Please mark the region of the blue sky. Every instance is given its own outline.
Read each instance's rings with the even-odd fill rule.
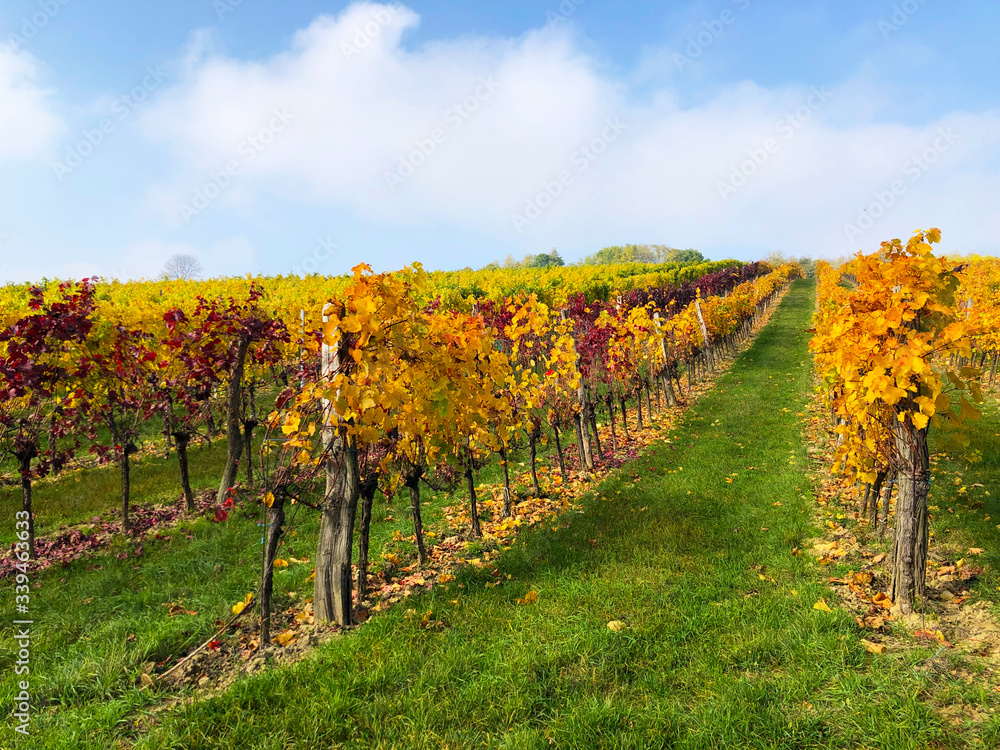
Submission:
[[[173,252],[195,253],[209,274],[343,272],[361,260],[387,270],[418,260],[433,268],[455,268],[557,247],[570,261],[611,243],[646,242],[698,248],[711,257],[754,259],[772,251],[836,257],[925,226],[941,226],[947,250],[995,253],[1000,175],[998,89],[1000,5],[994,2],[765,2],[758,0],[626,4],[587,0],[548,2],[461,3],[444,0],[403,4],[181,0],[132,3],[73,0],[8,0],[0,11],[0,281],[90,275],[153,276]]]

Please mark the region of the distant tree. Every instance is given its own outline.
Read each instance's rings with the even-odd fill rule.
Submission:
[[[795,263],[799,263],[807,277],[812,277],[815,273],[816,260],[806,256],[802,256],[798,258],[787,256],[780,251],[773,251],[765,258],[765,262],[775,268],[785,264]]]
[[[502,261],[494,261],[485,266],[481,270],[511,269],[524,268],[544,268],[565,266],[565,261],[554,247],[549,253],[533,254],[528,254],[521,260],[515,259],[513,255],[508,253]]]
[[[703,263],[707,261],[704,255],[699,251],[692,249],[678,249],[667,245],[657,244],[647,246],[654,254],[657,263],[666,263],[671,262],[675,263],[692,264]]]
[[[687,264],[694,264],[703,263],[707,260],[701,252],[690,248],[688,249],[672,249],[665,257],[663,262],[675,262]]]
[[[550,252],[526,257],[524,264],[527,267],[538,268],[561,267],[565,265],[565,262],[554,247]]]
[[[192,280],[200,277],[202,273],[202,265],[196,256],[189,254],[178,253],[171,256],[164,265],[162,271],[162,278],[169,280]]]
[[[797,261],[803,269],[806,277],[811,277],[815,276],[817,261],[807,256],[801,256]]]
[[[584,259],[584,264],[595,265],[602,265],[632,263],[652,263],[657,261],[657,255],[653,249],[646,245],[631,245],[605,247]]]

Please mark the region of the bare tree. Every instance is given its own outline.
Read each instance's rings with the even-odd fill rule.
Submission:
[[[165,263],[163,267],[162,274],[163,278],[170,280],[188,280],[195,279],[201,276],[202,272],[202,267],[200,262],[195,255],[178,253],[171,256]]]

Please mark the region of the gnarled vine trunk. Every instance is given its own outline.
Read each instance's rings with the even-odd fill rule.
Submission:
[[[508,454],[506,447],[503,447],[500,453],[502,464],[504,479],[504,497],[502,515],[503,518],[510,518],[512,514],[512,494],[509,475]]]
[[[534,432],[529,435],[529,456],[530,470],[532,481],[532,490],[535,497],[541,497],[542,493],[537,474],[537,468],[536,464],[537,458],[537,444],[540,437]]]
[[[185,500],[186,511],[192,514],[195,510],[195,504],[193,491],[190,482],[188,455],[188,447],[190,440],[190,434],[183,432],[174,432],[173,436],[177,449],[177,454],[181,478],[182,489]]]
[[[227,402],[227,418],[226,427],[228,448],[226,462],[217,497],[217,501],[220,505],[224,502],[231,487],[235,484],[238,462],[244,450],[244,437],[240,420],[242,400],[242,384],[246,358],[251,340],[244,335],[239,341],[236,358],[231,370]]]
[[[905,423],[896,422],[893,427],[896,450],[900,463],[897,478],[898,488],[892,556],[892,582],[889,596],[905,614],[912,612],[913,601],[924,596],[929,532],[927,502],[930,484],[929,455],[926,429],[916,429],[908,419]]]
[[[21,453],[18,457],[22,491],[22,509],[27,515],[27,539],[29,558],[33,560],[36,559],[34,522],[32,504],[32,490],[31,463],[37,452],[33,448]]]
[[[614,452],[618,452],[618,444],[616,431],[614,405],[612,397],[609,393],[605,398],[605,404],[608,412],[612,443],[612,448]]]
[[[365,478],[359,488],[361,504],[361,511],[358,532],[358,566],[357,579],[358,601],[366,599],[368,595],[368,580],[370,531],[374,496],[378,488],[378,475],[374,474]]]
[[[482,537],[482,533],[479,520],[476,490],[474,478],[473,461],[471,456],[467,456],[465,475],[470,502],[470,528],[472,536],[477,539]]]
[[[127,533],[131,530],[131,523],[129,514],[130,504],[130,472],[131,468],[130,463],[130,456],[136,450],[136,446],[131,443],[127,443],[122,449],[120,459],[122,501],[122,530]]]
[[[317,550],[314,591],[314,615],[317,622],[333,621],[343,627],[352,625],[353,602],[352,569],[351,563],[355,517],[360,491],[357,450],[351,446],[344,447],[343,437],[338,437],[332,447],[328,461],[326,494],[323,502]]]
[[[630,438],[627,421],[627,417],[626,400],[624,396],[620,396],[619,400],[622,416],[624,439],[627,442]]]
[[[556,444],[558,460],[561,474],[564,484],[568,486],[569,480],[565,464],[562,447],[560,439],[560,432],[557,425],[552,424],[554,439]]]
[[[419,482],[423,472],[422,467],[412,467],[403,480],[408,490],[411,508],[411,512],[415,534],[415,543],[418,555],[418,563],[422,566],[426,564],[427,559],[422,522],[420,499],[420,491]]]
[[[268,524],[262,566],[261,605],[261,621],[260,640],[262,645],[268,645],[270,641],[271,609],[273,590],[273,572],[274,562],[284,523],[284,512],[285,490],[280,488],[273,493],[274,499],[268,513]]]

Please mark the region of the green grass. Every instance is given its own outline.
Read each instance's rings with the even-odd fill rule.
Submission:
[[[36,534],[40,536],[55,533],[60,526],[84,523],[96,516],[121,506],[121,474],[117,463],[107,465],[85,468],[70,468],[60,474],[35,481],[33,487],[33,504]],[[167,456],[161,420],[158,416],[141,424],[138,442],[157,449],[132,459],[131,502],[145,504],[181,503],[180,472],[175,451]],[[200,440],[189,447],[190,481],[194,489],[218,488],[226,456],[225,436],[218,436],[209,441]],[[18,478],[18,484],[0,485],[0,507],[8,518],[21,507],[22,495]],[[258,394],[258,410],[265,415],[273,405],[274,390]],[[15,540],[13,524],[3,524],[0,528],[0,544],[7,546]],[[9,458],[6,462],[0,462],[0,472],[12,481],[16,479],[16,462]],[[98,426],[99,440],[104,444],[112,442],[106,426]],[[264,430],[258,429],[254,435],[255,461]],[[82,446],[77,455],[89,464],[93,459]],[[237,478],[245,480],[245,469]]]
[[[206,518],[189,518],[168,532],[170,541],[142,541],[142,556],[134,555],[138,543],[120,539],[101,555],[32,575],[31,615],[35,622],[32,632],[32,693],[42,704],[35,726],[40,726],[37,747],[77,747],[93,731],[105,732],[154,704],[159,698],[136,690],[145,664],[179,656],[215,632],[215,620],[228,616],[230,605],[258,587],[261,532],[259,513],[236,510],[227,523],[217,524]],[[40,533],[52,533],[61,525],[82,522],[120,506],[118,467],[113,466],[66,473],[35,485],[36,518]],[[412,535],[408,496],[385,501],[381,496],[375,500],[370,553],[376,569],[384,552],[416,557],[411,544],[392,540],[395,534]],[[148,455],[134,465],[133,503],[181,503],[176,456]],[[289,530],[278,553],[284,558],[314,558],[319,516],[304,505],[288,509]],[[196,489],[216,487],[225,457],[224,440],[196,447],[190,453],[192,483]],[[311,597],[310,564],[275,570],[277,606],[283,606],[292,592]],[[0,626],[0,700],[15,695],[13,617]],[[466,502],[462,489],[451,494],[424,489],[422,493],[424,528],[443,527],[443,506]],[[0,537],[6,545],[14,539],[13,514],[20,506],[20,488],[3,488],[0,497],[5,522]],[[14,610],[14,589],[12,581],[0,591],[0,605],[6,613]],[[495,462],[478,473],[479,482],[498,482],[502,472]],[[179,602],[198,615],[169,617],[163,603]],[[0,748],[14,739],[10,726],[0,728]],[[555,464],[545,447],[539,450],[540,465]],[[515,452],[511,460],[524,458]]]
[[[259,537],[249,521],[225,527],[197,521],[192,540],[146,553],[137,572],[132,561],[107,560],[100,575],[77,569],[44,578],[37,618],[48,640],[37,643],[40,673],[56,698],[54,710],[40,713],[30,748],[320,748],[341,747],[664,748],[892,748],[973,747],[972,730],[944,726],[931,708],[942,696],[986,702],[974,687],[945,687],[914,667],[923,653],[869,655],[849,613],[816,611],[812,603],[829,593],[818,565],[790,551],[809,542],[812,499],[800,426],[811,375],[807,346],[813,282],[798,282],[757,342],[686,416],[666,442],[600,485],[577,513],[524,535],[497,565],[502,585],[488,589],[489,571],[465,570],[454,583],[417,598],[324,645],[307,661],[241,680],[226,694],[150,716],[152,694],[133,689],[138,661],[124,650],[125,634],[141,630],[147,659],[170,652],[190,633],[157,609],[169,594],[211,618],[253,586]],[[315,530],[306,523],[290,541],[294,554],[311,556]],[[293,567],[279,572],[278,590],[302,589],[308,570]],[[405,613],[406,605],[448,623],[442,632],[424,630]],[[517,603],[530,590],[539,593],[537,604]],[[612,619],[627,623],[619,633],[606,627]],[[93,596],[92,611],[74,602]],[[12,733],[3,729],[0,744],[12,744]],[[392,523],[379,526],[380,539],[391,533]]]
[[[1000,488],[997,482],[1000,471],[1000,403],[996,392],[984,394],[985,400],[979,407],[982,413],[979,421],[970,428],[970,449],[981,452],[982,460],[973,463],[957,458],[943,457],[932,466],[932,486],[929,503],[939,509],[931,512],[931,528],[935,535],[934,543],[955,548],[958,557],[965,557],[969,564],[984,564],[987,572],[978,583],[978,589],[992,599],[1000,583]],[[971,547],[983,548],[981,556],[970,556],[964,553]]]
[[[33,489],[36,535],[56,533],[60,526],[87,522],[93,517],[121,506],[121,475],[117,464],[93,468],[69,470],[58,476],[35,482]],[[136,504],[183,503],[180,485],[180,474],[176,454],[165,459],[161,451],[158,455],[146,455],[134,464],[131,479],[131,503]],[[206,488],[217,489],[226,455],[224,438],[190,448],[190,479],[195,491]],[[21,506],[21,486],[0,486],[0,506],[9,519]],[[0,531],[0,542],[8,546],[14,539],[13,526],[5,523]]]

